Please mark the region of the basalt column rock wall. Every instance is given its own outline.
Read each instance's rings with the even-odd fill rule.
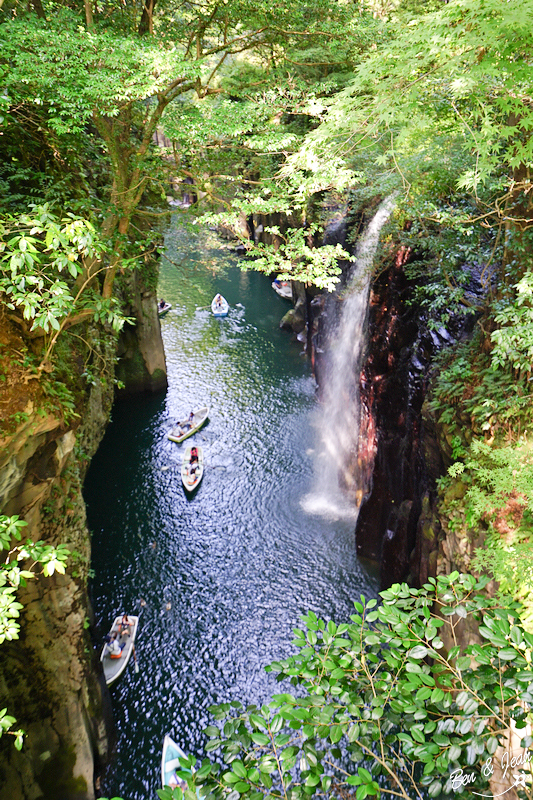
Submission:
[[[21,753],[14,748],[12,736],[4,735],[0,740],[0,800],[93,800],[95,764],[106,755],[109,735],[104,722],[103,687],[93,655],[88,626],[91,614],[87,594],[87,580],[90,561],[90,536],[86,527],[85,508],[81,493],[84,466],[97,448],[108,421],[113,398],[113,384],[98,384],[91,389],[85,408],[83,426],[73,429],[51,414],[43,416],[29,403],[26,410],[27,419],[14,433],[0,442],[0,506],[6,515],[18,514],[28,522],[23,537],[53,545],[66,544],[75,554],[65,575],[41,576],[18,593],[24,608],[21,614],[21,632],[19,641],[1,643],[0,664],[0,708],[6,707],[26,733]]]
[[[402,269],[405,255],[400,249],[389,267],[374,282],[371,290],[369,316],[369,339],[361,376],[362,414],[359,453],[359,462],[363,480],[363,497],[356,529],[356,543],[359,556],[381,562],[382,586],[406,579],[418,583],[435,574],[438,532],[433,507],[435,500],[435,481],[444,468],[430,415],[423,414],[423,406],[428,386],[428,369],[435,349],[445,344],[449,336],[444,330],[439,334],[429,331],[418,310],[406,304],[411,289]]]

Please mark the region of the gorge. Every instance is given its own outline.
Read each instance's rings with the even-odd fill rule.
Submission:
[[[167,234],[167,252],[171,261],[161,265],[160,290],[173,306],[161,323],[168,368],[169,389],[166,395],[120,403],[88,475],[85,490],[90,528],[93,532],[93,578],[91,591],[99,630],[103,632],[117,607],[142,613],[136,646],[141,675],[130,671],[112,693],[118,731],[117,752],[101,785],[102,794],[138,799],[156,794],[162,737],[167,732],[189,752],[201,754],[210,704],[235,700],[263,704],[276,686],[264,673],[264,665],[287,654],[292,630],[307,609],[339,620],[349,615],[354,595],[375,595],[375,577],[357,562],[354,545],[353,520],[317,517],[306,513],[300,504],[312,485],[316,439],[311,423],[316,413],[316,388],[300,343],[279,329],[279,320],[289,304],[274,293],[267,278],[252,272],[241,272],[235,259],[202,236],[196,246],[179,228]],[[210,407],[209,422],[193,439],[203,447],[206,467],[201,486],[191,499],[185,496],[178,481],[182,448],[165,439],[175,419],[206,401]],[[229,317],[217,321],[204,306],[220,290],[231,306]],[[202,265],[217,261],[217,272],[212,276]]]
[[[197,761],[186,800],[306,800],[310,797],[444,797],[469,791],[528,800],[533,794],[526,753],[531,749],[533,634],[533,463],[530,444],[533,428],[533,230],[530,0],[457,0],[436,4],[287,0],[279,6],[230,0],[125,2],[77,0],[0,1],[0,800],[95,800],[120,793],[127,800],[182,800],[181,791],[160,789],[158,764],[163,733],[171,732]],[[210,405],[210,422],[197,434],[206,454],[206,473],[195,495],[183,495],[178,477],[181,449],[166,438],[172,423],[203,403]],[[103,683],[98,654],[111,618],[120,611],[140,614],[137,663],[111,691]],[[207,307],[216,291],[226,294],[232,309],[226,320],[213,320]],[[272,277],[292,284],[294,307],[272,293]],[[173,305],[164,319],[156,313],[161,295]],[[453,785],[454,773],[470,776],[463,786]]]
[[[110,744],[118,737],[110,767],[99,785],[100,792],[138,800],[154,794],[158,784],[157,758],[163,734],[169,731],[192,751],[201,752],[208,705],[231,699],[266,700],[274,685],[260,676],[266,663],[282,656],[300,614],[310,609],[338,620],[348,616],[354,595],[373,596],[378,588],[376,567],[362,568],[356,558],[354,527],[363,488],[356,461],[367,439],[358,444],[358,394],[372,254],[394,200],[388,200],[361,236],[355,269],[342,293],[342,315],[331,345],[333,360],[327,372],[322,353],[320,410],[316,407],[315,384],[298,342],[279,330],[278,321],[287,307],[261,275],[240,271],[235,259],[213,237],[193,239],[178,227],[171,227],[166,236],[167,254],[160,271],[159,291],[174,307],[161,323],[169,381],[168,393],[117,401],[102,445],[92,460],[85,488],[92,537],[91,606],[86,596],[88,541],[83,529],[85,510],[79,493],[71,515],[79,529],[73,542],[87,563],[74,592],[67,578],[58,577],[59,589],[26,600],[28,633],[21,641],[27,656],[49,673],[50,693],[64,698],[48,724],[57,734],[56,743],[42,751],[43,711],[26,706],[31,684],[15,685],[12,675],[20,663],[3,662],[6,695],[16,696],[27,720],[35,714],[34,750],[24,755],[10,749],[3,786],[28,798],[38,785],[43,797],[91,797],[92,767],[105,762]],[[116,733],[103,704],[97,657],[107,624],[122,609],[141,614],[141,630],[136,646],[142,674],[128,673],[111,694]],[[206,452],[207,474],[198,496],[187,501],[178,484],[179,452],[165,437],[174,419],[209,399],[210,424],[198,435]],[[78,436],[78,447],[89,456],[103,433],[111,406],[111,394],[90,398],[84,418],[85,439]],[[53,492],[55,474],[64,477],[69,452],[63,441],[74,443],[67,433],[51,451],[54,469],[45,470],[34,507],[39,514]],[[54,611],[53,644],[64,658],[67,641],[82,672],[76,683],[59,669],[37,618],[49,618]],[[229,319],[213,320],[205,307],[213,293],[221,288],[233,308]],[[12,479],[13,487],[35,482],[35,458]],[[6,509],[13,513],[23,510],[27,492],[18,488]],[[83,629],[94,608],[92,639],[71,635],[71,626]],[[374,548],[385,535],[386,527],[373,526]],[[338,458],[324,466],[324,446]],[[379,551],[362,552],[377,564]],[[41,447],[54,440],[46,430]],[[151,330],[157,334],[160,323],[153,317]],[[57,639],[60,617],[66,632]],[[64,531],[62,517],[56,512],[56,523]],[[87,657],[78,656],[83,641]],[[343,451],[340,437],[349,435]],[[78,493],[83,470],[75,484]]]

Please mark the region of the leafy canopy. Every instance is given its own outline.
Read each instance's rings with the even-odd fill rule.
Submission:
[[[388,159],[402,169],[402,149],[413,135],[433,138],[443,133],[456,139],[456,145],[472,153],[472,163],[459,178],[459,185],[474,191],[491,177],[501,174],[502,166],[512,170],[533,164],[533,112],[530,93],[533,34],[527,20],[533,8],[531,2],[488,0],[453,0],[427,13],[411,14],[401,6],[383,26],[383,36],[357,69],[354,82],[334,99],[326,121],[310,138],[295,163],[314,172],[334,142],[347,152],[355,152],[381,140],[388,145]],[[406,174],[406,184],[416,183],[416,174]]]
[[[126,319],[116,308],[116,300],[103,298],[100,293],[96,270],[88,271],[87,266],[105,254],[105,248],[92,224],[87,220],[68,212],[61,220],[48,205],[38,206],[34,205],[30,214],[8,215],[0,216],[0,297],[19,323],[25,324],[28,333],[45,336],[45,352],[41,367],[47,361],[59,335],[66,326],[81,318],[85,318],[111,325],[117,333],[122,327]]]

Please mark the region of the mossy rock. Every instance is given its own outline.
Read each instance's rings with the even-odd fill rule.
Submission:
[[[86,781],[82,776],[74,777],[73,772],[76,761],[76,755],[72,747],[67,750],[59,750],[46,761],[38,778],[39,787],[43,793],[43,800],[86,800],[88,787]]]
[[[452,483],[446,490],[444,497],[444,502],[448,504],[456,500],[461,500],[465,495],[467,491],[468,487],[466,484],[461,481],[457,480]]]

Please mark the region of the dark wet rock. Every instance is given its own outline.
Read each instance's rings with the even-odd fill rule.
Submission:
[[[381,581],[383,586],[409,577],[418,583],[418,574],[411,574],[416,567],[427,573],[430,556],[427,546],[416,555],[424,498],[432,505],[435,497],[435,479],[445,468],[435,440],[435,432],[431,424],[426,424],[422,411],[429,383],[428,373],[432,355],[443,346],[443,339],[427,328],[425,321],[418,311],[406,302],[410,296],[411,287],[404,274],[402,265],[396,259],[389,269],[381,274],[372,286],[369,315],[369,339],[361,376],[362,419],[359,457],[365,482],[361,507],[356,529],[357,552],[360,556],[381,562]]]
[[[295,333],[300,334],[306,329],[306,322],[305,305],[300,301],[298,301],[295,307],[290,309],[283,317],[280,323],[280,328],[293,331]]]
[[[436,481],[451,463],[452,441],[457,434],[456,427],[437,426],[426,399],[430,386],[433,357],[441,350],[459,338],[473,323],[473,316],[452,318],[449,329],[441,327],[436,331],[431,328],[424,313],[410,302],[412,288],[403,271],[405,259],[393,258],[390,268],[379,275],[371,289],[369,317],[369,338],[361,375],[362,420],[359,453],[361,472],[365,479],[362,502],[356,529],[356,546],[360,556],[381,562],[381,582],[384,587],[396,581],[407,579],[417,585],[436,573],[440,531],[436,509]]]
[[[157,306],[156,288],[145,287],[142,273],[136,271],[129,277],[124,293],[130,300],[125,314],[134,318],[134,323],[125,325],[119,337],[117,352],[119,358],[114,375],[122,387],[116,393],[122,397],[148,392],[156,392],[166,389],[167,385],[166,365]]]

